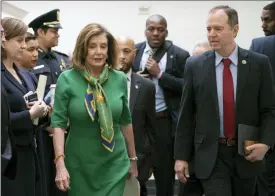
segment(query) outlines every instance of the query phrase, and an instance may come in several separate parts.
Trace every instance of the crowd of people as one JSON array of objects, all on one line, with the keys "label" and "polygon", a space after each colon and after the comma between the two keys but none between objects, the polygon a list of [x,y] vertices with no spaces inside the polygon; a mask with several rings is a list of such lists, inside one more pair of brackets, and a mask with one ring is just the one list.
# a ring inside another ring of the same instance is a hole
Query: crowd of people
[{"label": "crowd of people", "polygon": [[[162,15],[156,14],[148,17],[145,23],[145,42],[137,43],[127,35],[113,36],[103,24],[91,23],[81,29],[71,57],[52,48],[58,45],[59,35],[58,31],[62,26],[59,20],[60,10],[54,9],[35,18],[28,25],[19,19],[9,17],[1,18],[1,195],[6,196],[123,196],[126,180],[130,177],[137,177],[140,187],[140,196],[148,196],[146,182],[154,175],[157,196],[235,196],[275,196],[275,1],[263,7],[261,18],[265,36],[251,40],[251,46],[249,50],[244,49],[235,42],[239,28],[238,11],[226,5],[216,6],[209,11],[206,24],[207,41],[196,44],[192,54],[168,40],[168,22]],[[36,94],[41,74],[47,77],[44,95],[42,99]],[[175,193],[174,188],[176,175],[180,182],[179,192]],[[28,28],[32,28],[34,33],[28,32]]]}]

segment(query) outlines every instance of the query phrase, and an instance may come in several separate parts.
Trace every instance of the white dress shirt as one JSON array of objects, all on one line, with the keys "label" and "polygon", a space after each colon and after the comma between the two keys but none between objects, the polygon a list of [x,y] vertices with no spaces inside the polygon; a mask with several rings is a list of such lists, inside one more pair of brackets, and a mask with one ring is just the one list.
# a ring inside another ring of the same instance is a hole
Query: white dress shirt
[{"label": "white dress shirt", "polygon": [[[155,85],[156,91],[156,99],[155,97],[156,105],[156,112],[158,112],[166,110],[167,108],[164,97],[163,91],[161,87],[158,84],[159,79],[157,77],[153,77],[152,80],[152,81]],[[146,63],[149,57],[149,50],[150,52],[151,48],[147,42],[146,41],[146,46],[144,50],[144,51],[140,64],[140,70],[144,70],[146,66]],[[165,72],[167,60],[167,53],[164,54],[164,55],[158,64],[159,64],[160,70],[161,72]]]},{"label": "white dress shirt", "polygon": [[126,73],[127,81],[128,95],[128,103],[130,103],[130,97],[131,85],[131,81],[132,69],[131,69]]}]

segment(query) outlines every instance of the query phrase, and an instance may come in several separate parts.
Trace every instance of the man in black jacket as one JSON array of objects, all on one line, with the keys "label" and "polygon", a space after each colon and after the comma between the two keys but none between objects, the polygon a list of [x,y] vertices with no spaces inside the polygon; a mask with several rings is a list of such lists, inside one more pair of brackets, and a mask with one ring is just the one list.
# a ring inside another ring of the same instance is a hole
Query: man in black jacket
[{"label": "man in black jacket", "polygon": [[169,196],[174,195],[174,180],[175,178],[173,152],[175,127],[177,122],[180,103],[181,92],[182,92],[183,77],[186,59],[190,56],[188,52],[177,46],[170,41],[166,40],[167,35],[168,37],[167,23],[166,19],[160,15],[152,15],[147,19],[145,33],[147,41],[140,43],[136,45],[136,57],[133,64],[133,71],[151,79],[155,85],[156,89],[155,103],[156,103],[157,132],[156,137],[156,150],[154,153],[154,174],[156,185],[157,196]]},{"label": "man in black jacket", "polygon": [[151,176],[152,162],[152,149],[154,149],[155,139],[156,135],[155,100],[155,85],[149,80],[140,76],[137,74],[132,72],[132,62],[135,57],[135,48],[134,41],[129,38],[122,36],[116,39],[119,47],[120,55],[120,62],[121,68],[119,69],[126,74],[127,78],[128,93],[129,105],[132,116],[132,121],[134,133],[135,142],[135,146],[138,159],[137,163],[138,165],[138,178],[140,185],[140,196],[147,196],[147,192],[146,183]]},{"label": "man in black jacket", "polygon": [[[275,78],[275,1],[265,6],[263,9],[261,19],[262,17],[262,27],[264,32],[266,36],[253,39],[251,45],[250,50],[267,56],[270,61],[273,73],[273,78]],[[257,179],[257,196],[275,196],[275,155],[274,144],[272,149],[270,149],[267,153],[265,157],[266,159],[265,164],[266,162],[266,169]]]}]

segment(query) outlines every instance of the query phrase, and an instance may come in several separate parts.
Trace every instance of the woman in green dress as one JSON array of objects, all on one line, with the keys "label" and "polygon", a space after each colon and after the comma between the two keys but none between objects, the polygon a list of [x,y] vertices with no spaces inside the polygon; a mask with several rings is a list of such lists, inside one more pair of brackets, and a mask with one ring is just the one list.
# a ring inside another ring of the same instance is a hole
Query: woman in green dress
[{"label": "woman in green dress", "polygon": [[[114,38],[105,28],[98,24],[88,24],[80,33],[77,39],[75,48],[72,59],[73,68],[62,73],[58,79],[55,91],[54,101],[51,125],[54,129],[53,140],[56,159],[55,160],[57,172],[55,181],[58,188],[63,191],[68,191],[70,196],[122,196],[128,174],[137,176],[136,157],[130,111],[129,110],[127,96],[127,83],[125,74],[114,69],[117,65],[117,46]],[[70,122],[70,128],[66,142],[64,155],[64,136],[68,121]]]}]

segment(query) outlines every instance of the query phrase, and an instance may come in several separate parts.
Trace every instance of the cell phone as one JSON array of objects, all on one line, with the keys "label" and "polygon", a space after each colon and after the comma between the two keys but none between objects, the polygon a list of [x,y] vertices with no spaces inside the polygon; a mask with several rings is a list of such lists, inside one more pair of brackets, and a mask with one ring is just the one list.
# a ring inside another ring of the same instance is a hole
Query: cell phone
[{"label": "cell phone", "polygon": [[34,104],[37,100],[38,102],[38,96],[36,92],[33,93],[32,91],[31,93],[27,93],[24,97],[26,104]]}]

